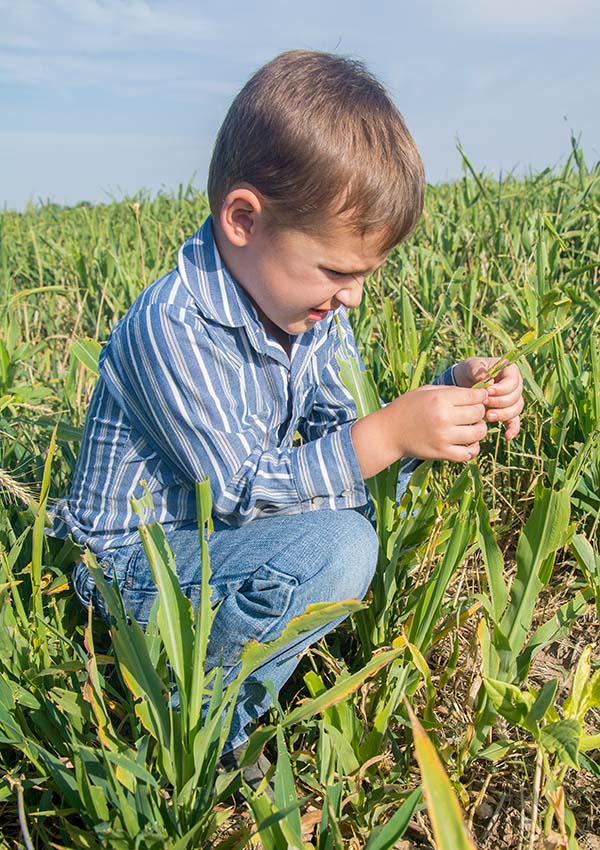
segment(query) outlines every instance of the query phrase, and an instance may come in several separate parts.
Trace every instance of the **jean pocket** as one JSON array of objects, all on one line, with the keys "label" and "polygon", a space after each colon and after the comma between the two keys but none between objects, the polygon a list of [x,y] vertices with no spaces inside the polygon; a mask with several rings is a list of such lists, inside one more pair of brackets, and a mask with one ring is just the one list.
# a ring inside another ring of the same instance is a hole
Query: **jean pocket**
[{"label": "jean pocket", "polygon": [[296,578],[264,564],[234,588],[228,587],[225,592],[216,587],[214,593],[220,604],[212,628],[207,662],[210,667],[221,660],[225,667],[236,663],[244,646],[251,640],[262,641],[274,638],[279,635],[291,617],[300,612],[294,610],[293,595],[298,583]]}]

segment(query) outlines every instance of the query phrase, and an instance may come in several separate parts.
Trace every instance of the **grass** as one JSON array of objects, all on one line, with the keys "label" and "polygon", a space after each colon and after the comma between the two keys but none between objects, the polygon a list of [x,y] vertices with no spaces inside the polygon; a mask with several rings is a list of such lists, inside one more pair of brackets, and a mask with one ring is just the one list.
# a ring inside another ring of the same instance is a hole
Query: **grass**
[{"label": "grass", "polygon": [[[399,508],[394,501],[396,469],[385,471],[369,483],[377,509],[380,556],[367,607],[353,607],[351,619],[308,653],[273,709],[253,733],[249,758],[265,748],[276,763],[275,802],[244,787],[238,772],[218,773],[216,765],[225,734],[223,724],[242,679],[224,688],[218,671],[204,675],[202,659],[211,615],[205,599],[197,620],[181,596],[159,525],[144,526],[143,538],[164,591],[146,633],[127,626],[118,595],[105,588],[113,619],[110,632],[80,609],[68,581],[78,550],[43,537],[46,509],[67,489],[94,380],[98,351],[113,325],[144,286],[174,266],[178,247],[208,213],[205,198],[188,187],[171,196],[140,196],[104,206],[32,207],[23,214],[0,213],[0,730],[0,840],[6,848],[174,848],[311,847],[320,850],[438,847],[470,845],[464,822],[480,848],[592,847],[598,831],[600,662],[600,448],[600,165],[588,169],[576,144],[563,170],[499,182],[475,171],[465,156],[463,180],[428,188],[425,217],[411,242],[394,250],[384,268],[373,277],[352,322],[369,375],[345,362],[345,378],[364,411],[433,377],[454,360],[478,354],[521,356],[527,403],[522,432],[509,446],[494,427],[477,464],[423,464],[415,473]],[[333,614],[316,608],[292,627],[298,631]],[[173,674],[183,698],[181,711],[173,711],[167,698]],[[275,647],[250,648],[242,676]],[[209,494],[198,495],[201,526],[209,521]],[[248,804],[235,808],[229,795],[239,786]],[[209,697],[212,706],[203,720],[199,706]]]}]

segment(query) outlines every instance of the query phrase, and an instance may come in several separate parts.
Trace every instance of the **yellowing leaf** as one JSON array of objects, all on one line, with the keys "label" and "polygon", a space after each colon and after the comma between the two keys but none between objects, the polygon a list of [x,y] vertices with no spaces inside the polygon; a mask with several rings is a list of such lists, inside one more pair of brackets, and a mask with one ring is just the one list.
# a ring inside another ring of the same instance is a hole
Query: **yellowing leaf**
[{"label": "yellowing leaf", "polygon": [[408,704],[407,705],[413,731],[416,757],[421,771],[423,790],[434,834],[437,850],[476,850],[476,846],[470,836],[464,823],[462,811],[456,796],[436,750],[419,721]]}]

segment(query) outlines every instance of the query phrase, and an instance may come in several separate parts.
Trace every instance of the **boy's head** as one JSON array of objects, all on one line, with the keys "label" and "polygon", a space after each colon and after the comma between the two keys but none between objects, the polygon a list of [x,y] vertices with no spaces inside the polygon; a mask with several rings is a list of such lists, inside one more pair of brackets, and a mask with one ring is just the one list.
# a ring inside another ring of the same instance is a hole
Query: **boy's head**
[{"label": "boy's head", "polygon": [[252,186],[260,195],[265,219],[272,230],[295,230],[311,235],[323,235],[334,218],[343,221],[356,235],[378,234],[378,248],[385,254],[415,228],[422,210],[424,181],[420,156],[400,114],[381,84],[358,62],[334,55],[307,51],[292,51],[282,54],[257,71],[234,100],[218,134],[209,171],[208,192],[212,214],[217,220],[228,193],[237,186]]}]

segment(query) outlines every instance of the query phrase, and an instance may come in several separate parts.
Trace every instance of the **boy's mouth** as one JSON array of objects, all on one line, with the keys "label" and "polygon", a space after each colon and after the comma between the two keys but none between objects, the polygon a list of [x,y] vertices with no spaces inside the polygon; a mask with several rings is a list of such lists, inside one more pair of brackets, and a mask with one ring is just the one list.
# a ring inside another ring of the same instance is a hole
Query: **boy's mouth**
[{"label": "boy's mouth", "polygon": [[312,307],[309,311],[309,317],[310,319],[318,321],[323,319],[327,316],[330,311],[328,310],[319,310]]}]

